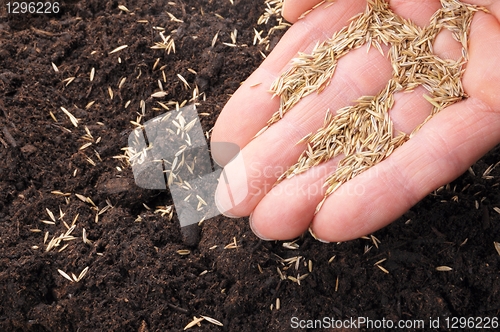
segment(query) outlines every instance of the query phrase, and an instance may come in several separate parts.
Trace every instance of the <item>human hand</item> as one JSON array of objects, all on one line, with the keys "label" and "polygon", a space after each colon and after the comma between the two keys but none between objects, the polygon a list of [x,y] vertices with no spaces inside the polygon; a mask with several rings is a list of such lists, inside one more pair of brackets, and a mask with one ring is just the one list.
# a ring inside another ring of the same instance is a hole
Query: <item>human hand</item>
[{"label": "human hand", "polygon": [[[485,6],[492,14],[477,12],[473,20],[470,35],[469,61],[462,81],[469,98],[446,108],[435,116],[406,143],[385,160],[344,184],[326,200],[318,213],[314,213],[326,190],[323,186],[326,176],[334,171],[339,160],[335,158],[304,173],[285,180],[273,187],[278,177],[297,161],[307,145],[296,143],[307,134],[321,128],[326,109],[337,110],[348,105],[361,96],[377,94],[392,76],[391,63],[374,48],[367,52],[366,46],[351,51],[340,60],[330,85],[320,94],[311,94],[300,101],[282,119],[256,138],[252,139],[265,125],[279,106],[278,98],[272,99],[269,87],[289,65],[290,60],[300,52],[309,53],[317,42],[328,38],[348,23],[349,18],[365,10],[366,1],[339,0],[333,3],[325,3],[297,22],[300,14],[318,3],[318,0],[285,0],[284,18],[295,23],[264,62],[245,82],[226,105],[217,122],[212,135],[212,142],[231,142],[241,146],[245,167],[232,167],[231,162],[226,168],[232,191],[248,187],[249,192],[244,201],[232,208],[223,192],[224,181],[220,182],[217,195],[219,207],[226,215],[239,216],[251,215],[251,227],[258,236],[268,239],[290,239],[298,236],[310,226],[316,237],[326,241],[344,241],[366,235],[392,222],[434,189],[455,179],[486,152],[500,142],[500,31],[500,2],[484,0],[467,1],[468,3]],[[413,92],[395,94],[396,103],[390,113],[395,130],[409,133],[429,115],[432,106],[422,97],[425,91],[420,87]],[[419,26],[425,26],[433,13],[441,7],[439,0],[415,1],[393,1],[389,2],[394,13],[411,20]],[[437,37],[434,47],[435,53],[444,58],[458,58],[462,49],[446,30]],[[216,159],[217,151],[212,151]]]}]

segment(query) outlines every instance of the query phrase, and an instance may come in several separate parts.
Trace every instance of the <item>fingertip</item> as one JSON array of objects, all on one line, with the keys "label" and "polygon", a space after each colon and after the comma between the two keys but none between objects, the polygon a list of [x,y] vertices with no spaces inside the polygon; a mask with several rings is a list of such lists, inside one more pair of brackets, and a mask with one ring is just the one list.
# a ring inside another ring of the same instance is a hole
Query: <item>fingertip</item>
[{"label": "fingertip", "polygon": [[249,225],[252,231],[256,236],[262,240],[267,241],[272,241],[273,239],[268,238],[262,235],[261,236],[260,230],[256,226],[254,223],[253,213],[251,213],[249,217]]}]

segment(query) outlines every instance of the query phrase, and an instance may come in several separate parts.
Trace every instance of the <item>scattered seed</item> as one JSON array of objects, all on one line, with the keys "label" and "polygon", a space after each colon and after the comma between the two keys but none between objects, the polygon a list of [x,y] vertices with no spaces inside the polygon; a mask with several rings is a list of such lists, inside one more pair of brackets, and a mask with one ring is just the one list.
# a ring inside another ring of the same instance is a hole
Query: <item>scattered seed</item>
[{"label": "scattered seed", "polygon": [[67,244],[65,245],[58,250],[58,252],[61,252],[66,249],[69,245],[70,244]]},{"label": "scattered seed", "polygon": [[91,83],[94,79],[95,74],[95,70],[94,66],[91,70],[90,75],[90,81]]},{"label": "scattered seed", "polygon": [[164,91],[161,91],[154,93],[150,96],[153,98],[162,98],[166,96],[168,94]]},{"label": "scattered seed", "polygon": [[67,86],[72,83],[75,79],[75,77],[70,77],[68,78],[63,80],[63,82],[67,83],[64,85]]},{"label": "scattered seed", "polygon": [[291,250],[295,250],[299,249],[299,245],[297,243],[291,242],[286,242],[282,244],[283,247]]},{"label": "scattered seed", "polygon": [[120,89],[122,88],[127,78],[125,77],[123,77],[120,81],[118,87]]},{"label": "scattered seed", "polygon": [[89,267],[85,267],[87,268],[84,268],[78,277],[75,281],[78,282],[86,275],[89,269]]},{"label": "scattered seed", "polygon": [[182,75],[178,74],[177,73],[178,78],[183,82],[184,86],[187,89],[185,90],[190,89],[190,86],[186,80]]},{"label": "scattered seed", "polygon": [[86,110],[87,108],[87,110],[91,107],[92,107],[93,104],[94,106],[95,101],[92,101],[88,103],[85,107]]},{"label": "scattered seed", "polygon": [[387,274],[389,274],[389,271],[380,265],[377,264],[376,266],[382,271]]},{"label": "scattered seed", "polygon": [[71,282],[75,282],[74,281],[68,274],[63,271],[59,269],[58,268],[58,272],[65,278]]},{"label": "scattered seed", "polygon": [[494,242],[494,246],[498,254],[500,255],[500,243],[498,242]]},{"label": "scattered seed", "polygon": [[181,20],[176,18],[174,15],[169,12],[167,12],[167,14],[170,18],[170,20],[176,22],[180,23],[184,23],[185,22]]},{"label": "scattered seed", "polygon": [[83,150],[87,148],[93,144],[94,143],[91,142],[87,143],[80,147],[79,150]]},{"label": "scattered seed", "polygon": [[110,52],[108,53],[111,54],[112,54],[120,51],[128,47],[128,45],[124,45],[120,46],[116,48]]},{"label": "scattered seed", "polygon": [[215,45],[217,41],[218,37],[220,31],[218,31],[214,36],[212,40],[211,47],[213,48]]},{"label": "scattered seed", "polygon": [[200,322],[204,320],[204,318],[203,317],[199,318],[197,317],[193,317],[193,321],[192,321],[185,326],[183,330],[186,330],[191,328],[197,325],[200,325]]},{"label": "scattered seed", "polygon": [[55,222],[51,221],[43,220],[40,221],[46,224],[53,225],[55,225]]},{"label": "scattered seed", "polygon": [[60,107],[63,112],[67,115],[71,122],[75,127],[78,127],[78,119],[75,117],[67,110],[63,107]]},{"label": "scattered seed", "polygon": [[87,197],[83,195],[79,194],[76,193],[75,196],[83,202],[87,203],[88,201],[87,202]]},{"label": "scattered seed", "polygon": [[56,73],[60,72],[59,71],[58,67],[52,62],[53,63],[51,63],[53,68]]},{"label": "scattered seed", "polygon": [[436,271],[445,272],[451,271],[454,270],[450,267],[446,266],[438,266],[437,268],[436,266]]},{"label": "scattered seed", "polygon": [[49,216],[51,220],[55,222],[56,220],[54,215],[47,207],[46,209],[47,213]]},{"label": "scattered seed", "polygon": [[219,321],[207,316],[200,316],[203,318],[207,321],[215,325],[219,326],[223,326],[224,325],[220,322]]},{"label": "scattered seed", "polygon": [[180,255],[188,255],[192,252],[190,250],[184,249],[182,250],[177,250],[177,253]]},{"label": "scattered seed", "polygon": [[500,214],[500,208],[498,207],[494,207],[493,210],[499,214]]},{"label": "scattered seed", "polygon": [[236,237],[233,237],[233,242],[225,246],[224,249],[234,249],[238,248],[237,244]]}]

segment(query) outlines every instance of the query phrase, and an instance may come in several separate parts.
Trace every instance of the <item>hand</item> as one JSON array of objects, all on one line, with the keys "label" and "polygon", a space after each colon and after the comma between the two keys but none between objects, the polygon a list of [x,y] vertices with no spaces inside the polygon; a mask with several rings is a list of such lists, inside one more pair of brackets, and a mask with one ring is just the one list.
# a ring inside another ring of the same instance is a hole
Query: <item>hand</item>
[{"label": "hand", "polygon": [[[366,1],[341,0],[323,4],[298,21],[299,15],[317,4],[319,0],[285,0],[284,17],[294,24],[259,68],[250,76],[229,101],[219,117],[212,134],[212,142],[231,142],[241,146],[245,168],[230,164],[225,168],[232,190],[249,191],[244,200],[233,207],[225,194],[225,182],[221,180],[216,197],[220,210],[229,216],[250,216],[252,230],[261,238],[282,240],[297,237],[310,227],[319,239],[330,242],[350,240],[373,232],[393,221],[433,190],[455,179],[484,154],[500,142],[500,2],[495,0],[471,0],[466,3],[484,6],[492,13],[477,12],[473,18],[470,35],[469,61],[462,81],[469,98],[444,109],[423,126],[412,138],[385,160],[346,183],[327,198],[319,212],[315,215],[315,208],[323,198],[325,190],[323,184],[327,176],[335,170],[338,158],[331,160],[304,173],[281,182],[273,187],[278,177],[298,160],[306,145],[296,143],[307,134],[321,128],[326,109],[335,111],[366,95],[376,95],[392,76],[390,62],[373,47],[367,52],[366,46],[353,50],[340,59],[331,84],[321,94],[311,94],[300,101],[279,121],[257,138],[253,138],[279,108],[279,98],[271,99],[270,86],[289,65],[290,60],[300,52],[309,53],[317,42],[327,39],[348,23],[349,18],[365,10]],[[428,116],[432,106],[422,97],[425,90],[420,86],[411,93],[398,93],[395,97],[396,103],[390,114],[395,130],[409,133]],[[419,26],[425,26],[433,13],[442,6],[438,0],[415,1],[391,0],[391,9],[398,15],[410,19]],[[461,48],[446,29],[437,38],[433,49],[440,57],[458,59]]]}]

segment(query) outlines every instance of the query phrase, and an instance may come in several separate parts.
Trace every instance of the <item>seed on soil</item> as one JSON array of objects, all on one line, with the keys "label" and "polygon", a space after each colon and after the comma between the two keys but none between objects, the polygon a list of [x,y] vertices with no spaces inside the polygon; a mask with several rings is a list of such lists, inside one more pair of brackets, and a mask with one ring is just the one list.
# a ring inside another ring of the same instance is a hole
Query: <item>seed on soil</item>
[{"label": "seed on soil", "polygon": [[71,282],[74,282],[74,280],[65,272],[59,269],[58,270],[59,274],[60,274],[65,278]]},{"label": "seed on soil", "polygon": [[500,243],[498,242],[494,242],[494,246],[498,254],[500,255]]},{"label": "seed on soil", "polygon": [[220,31],[218,31],[214,36],[212,40],[211,47],[213,48],[215,45],[217,41],[218,37]]},{"label": "seed on soil", "polygon": [[280,310],[281,307],[280,302],[280,298],[276,298],[276,304],[275,306],[276,310]]},{"label": "seed on soil", "polygon": [[376,264],[377,267],[382,271],[387,274],[389,274],[389,271],[380,265]]},{"label": "seed on soil", "polygon": [[59,71],[58,67],[52,62],[53,63],[51,63],[53,68],[56,73],[60,72]]},{"label": "seed on soil", "polygon": [[154,93],[150,96],[153,98],[162,98],[166,96],[168,94],[164,91],[159,91]]},{"label": "seed on soil", "polygon": [[285,280],[286,278],[282,271],[278,268],[280,267],[277,267],[277,271],[279,275],[281,280]]},{"label": "seed on soil", "polygon": [[118,87],[120,89],[122,88],[127,78],[125,77],[123,77],[120,81]]},{"label": "seed on soil", "polygon": [[184,23],[184,21],[176,18],[174,15],[169,12],[167,12],[167,14],[170,18],[170,20],[178,23]]},{"label": "seed on soil", "polygon": [[180,255],[188,255],[192,252],[191,251],[186,249],[181,249],[183,250],[177,250],[177,253]]},{"label": "seed on soil", "polygon": [[191,328],[197,325],[200,326],[202,325],[199,323],[205,319],[203,317],[197,318],[199,317],[194,316],[192,321],[185,326],[183,330],[186,330]]},{"label": "seed on soil", "polygon": [[91,83],[94,79],[95,74],[95,70],[94,66],[91,70],[90,75],[90,81]]},{"label": "seed on soil", "polygon": [[452,271],[453,269],[451,267],[447,266],[438,266],[437,268],[436,266],[436,271],[445,272]]},{"label": "seed on soil", "polygon": [[299,245],[297,243],[291,242],[284,242],[282,245],[284,248],[292,250],[296,250],[299,249]]},{"label": "seed on soil", "polygon": [[75,77],[70,77],[65,79],[62,81],[66,83],[65,85],[66,87],[70,85],[68,84],[71,84],[75,79]]},{"label": "seed on soil", "polygon": [[219,326],[223,326],[224,325],[220,322],[219,321],[207,316],[202,316],[204,315],[200,316],[205,319],[207,321],[215,325]]},{"label": "seed on soil", "polygon": [[83,150],[87,148],[93,144],[94,143],[90,142],[88,143],[87,143],[83,145],[79,148],[79,150]]},{"label": "seed on soil", "polygon": [[186,90],[190,89],[190,86],[186,80],[182,75],[178,74],[177,73],[178,78],[182,81]]},{"label": "seed on soil", "polygon": [[82,237],[83,243],[91,245],[92,243],[92,241],[87,238],[87,235],[86,230],[84,227],[82,230]]},{"label": "seed on soil", "polygon": [[237,241],[236,242],[236,237],[234,237],[233,240],[234,241],[230,243],[225,246],[224,249],[234,249],[238,248]]},{"label": "seed on soil", "polygon": [[78,282],[86,275],[89,269],[89,267],[85,267],[87,268],[84,268],[78,277],[75,281]]},{"label": "seed on soil", "polygon": [[61,252],[66,249],[69,245],[70,244],[67,244],[65,245],[58,250],[58,252]]},{"label": "seed on soil", "polygon": [[46,220],[41,220],[41,222],[42,222],[49,225],[55,225],[55,222]]},{"label": "seed on soil", "polygon": [[95,101],[92,101],[88,103],[85,107],[86,111],[87,110],[91,107],[92,107],[93,104],[94,106]]},{"label": "seed on soil", "polygon": [[127,13],[131,12],[130,11],[127,7],[123,5],[119,5],[118,8],[123,11]]},{"label": "seed on soil", "polygon": [[112,54],[120,51],[128,47],[128,45],[124,45],[120,46],[116,48],[110,52],[108,53],[111,54]]},{"label": "seed on soil", "polygon": [[46,207],[46,211],[49,216],[51,220],[55,222],[56,220],[54,214],[47,208]]}]

